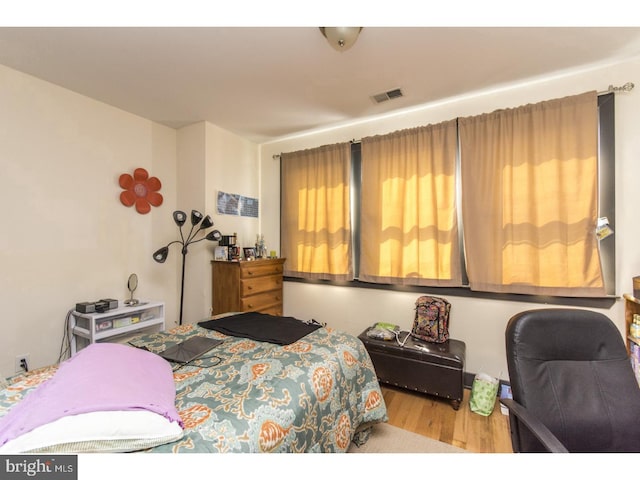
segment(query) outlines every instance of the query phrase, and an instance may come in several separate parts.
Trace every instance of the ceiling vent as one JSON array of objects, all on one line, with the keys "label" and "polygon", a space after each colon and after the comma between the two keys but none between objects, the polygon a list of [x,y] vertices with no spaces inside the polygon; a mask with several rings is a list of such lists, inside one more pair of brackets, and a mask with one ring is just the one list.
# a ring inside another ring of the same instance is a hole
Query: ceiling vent
[{"label": "ceiling vent", "polygon": [[393,99],[399,98],[403,96],[402,89],[398,88],[386,92],[374,95],[370,98],[376,103],[381,103]]}]

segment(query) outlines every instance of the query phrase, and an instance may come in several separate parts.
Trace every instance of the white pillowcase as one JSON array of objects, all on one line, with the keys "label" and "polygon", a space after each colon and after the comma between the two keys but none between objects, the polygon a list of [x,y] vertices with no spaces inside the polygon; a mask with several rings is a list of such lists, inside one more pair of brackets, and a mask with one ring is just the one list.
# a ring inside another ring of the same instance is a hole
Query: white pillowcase
[{"label": "white pillowcase", "polygon": [[103,452],[127,452],[149,448],[178,440],[183,436],[183,431],[179,424],[169,420],[163,416],[147,410],[132,410],[128,411],[101,411],[68,416],[43,425],[4,444],[0,449],[0,453],[80,453]]}]

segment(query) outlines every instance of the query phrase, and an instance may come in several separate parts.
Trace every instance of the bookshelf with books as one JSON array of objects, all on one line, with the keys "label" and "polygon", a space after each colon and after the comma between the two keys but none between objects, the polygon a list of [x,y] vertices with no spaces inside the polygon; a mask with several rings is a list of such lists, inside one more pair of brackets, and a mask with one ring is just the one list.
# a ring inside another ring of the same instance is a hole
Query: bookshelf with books
[{"label": "bookshelf with books", "polygon": [[630,359],[636,378],[640,385],[640,299],[630,294],[624,294],[623,297],[625,301],[625,324],[626,344]]}]

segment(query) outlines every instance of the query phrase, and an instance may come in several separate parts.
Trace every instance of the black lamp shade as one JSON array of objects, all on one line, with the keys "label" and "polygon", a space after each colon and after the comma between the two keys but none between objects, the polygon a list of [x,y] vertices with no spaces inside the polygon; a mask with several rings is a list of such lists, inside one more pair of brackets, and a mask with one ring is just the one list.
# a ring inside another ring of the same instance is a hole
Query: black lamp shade
[{"label": "black lamp shade", "polygon": [[208,214],[202,221],[201,226],[200,224],[200,229],[206,229],[212,226],[213,226],[213,222],[210,216]]},{"label": "black lamp shade", "polygon": [[174,211],[173,213],[173,217],[176,224],[180,227],[186,222],[187,216],[185,212],[181,211]]},{"label": "black lamp shade", "polygon": [[202,220],[203,216],[201,213],[195,210],[192,210],[191,213],[191,224],[195,226],[199,222]]},{"label": "black lamp shade", "polygon": [[173,211],[173,218],[180,231],[180,239],[172,242],[154,252],[153,259],[158,263],[165,263],[169,252],[169,247],[176,242],[182,246],[182,269],[179,324],[182,325],[184,293],[185,269],[185,261],[189,245],[203,240],[218,241],[222,239],[220,231],[214,230],[205,236],[195,240],[201,230],[202,231],[213,226],[214,223],[208,214],[205,218],[202,213],[192,209],[190,217],[192,226],[186,238],[183,234],[182,227],[185,223],[187,219],[187,214],[179,210]]},{"label": "black lamp shade", "polygon": [[210,241],[218,241],[222,239],[222,237],[221,232],[217,230],[212,230],[214,231],[209,232],[205,238]]},{"label": "black lamp shade", "polygon": [[169,251],[168,246],[165,246],[154,252],[153,257],[154,260],[159,263],[163,263],[166,261]]}]

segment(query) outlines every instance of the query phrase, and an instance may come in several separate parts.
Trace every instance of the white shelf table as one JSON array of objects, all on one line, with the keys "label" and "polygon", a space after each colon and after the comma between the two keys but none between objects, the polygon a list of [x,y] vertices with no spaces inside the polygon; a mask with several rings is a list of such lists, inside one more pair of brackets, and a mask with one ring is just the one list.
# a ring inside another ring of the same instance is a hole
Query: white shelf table
[{"label": "white shelf table", "polygon": [[133,306],[126,305],[122,302],[118,302],[118,307],[101,313],[84,313],[72,311],[70,315],[68,329],[70,343],[71,357],[86,345],[102,341],[122,341],[125,337],[144,332],[161,331],[165,329],[165,307],[164,302],[156,301],[145,301]]}]

